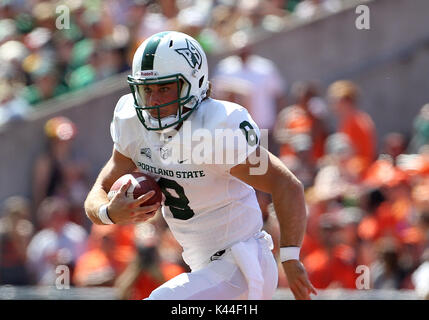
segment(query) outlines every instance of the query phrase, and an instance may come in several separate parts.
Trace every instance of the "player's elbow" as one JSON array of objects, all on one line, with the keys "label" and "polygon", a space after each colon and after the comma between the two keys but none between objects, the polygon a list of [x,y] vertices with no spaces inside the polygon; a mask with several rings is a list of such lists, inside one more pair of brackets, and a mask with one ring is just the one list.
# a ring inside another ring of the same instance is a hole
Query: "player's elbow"
[{"label": "player's elbow", "polygon": [[84,202],[84,209],[87,217],[92,223],[97,224],[101,224],[99,220],[94,217],[96,214],[97,209],[91,199],[91,193],[89,193],[85,201]]},{"label": "player's elbow", "polygon": [[86,209],[85,208],[85,212],[88,219],[94,224],[99,225],[103,225],[103,223],[98,219],[94,217],[95,215],[95,214]]},{"label": "player's elbow", "polygon": [[292,176],[290,180],[292,180],[288,183],[291,184],[293,188],[295,188],[298,193],[304,194],[304,186],[302,182],[295,176]]},{"label": "player's elbow", "polygon": [[273,193],[278,193],[282,194],[287,193],[290,195],[294,195],[294,197],[301,198],[305,197],[304,196],[304,187],[302,183],[297,177],[292,174],[286,174],[282,175],[278,175],[274,178],[273,189]]},{"label": "player's elbow", "polygon": [[268,167],[267,173],[264,178],[266,178],[265,181],[267,181],[269,186],[269,191],[273,196],[275,192],[276,193],[284,194],[285,192],[297,194],[303,194],[304,190],[304,187],[300,180],[291,172],[279,158],[271,154],[270,155],[270,161]]}]

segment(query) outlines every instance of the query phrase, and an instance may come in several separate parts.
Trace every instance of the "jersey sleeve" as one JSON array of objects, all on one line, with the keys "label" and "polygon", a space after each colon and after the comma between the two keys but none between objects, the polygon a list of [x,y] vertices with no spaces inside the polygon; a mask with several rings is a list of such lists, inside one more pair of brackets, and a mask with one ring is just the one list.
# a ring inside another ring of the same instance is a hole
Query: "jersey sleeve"
[{"label": "jersey sleeve", "polygon": [[260,129],[251,117],[247,110],[243,107],[241,107],[236,109],[226,117],[224,125],[218,126],[224,130],[217,130],[215,137],[215,162],[217,166],[221,171],[228,172],[233,167],[243,162],[256,150],[260,143]]},{"label": "jersey sleeve", "polygon": [[110,131],[112,139],[114,144],[114,148],[119,152],[125,156],[131,158],[130,146],[129,142],[131,141],[127,137],[127,131],[126,133],[127,125],[125,124],[126,120],[122,116],[125,110],[125,105],[127,101],[128,96],[122,96],[119,100],[115,108],[113,118],[110,127]]}]

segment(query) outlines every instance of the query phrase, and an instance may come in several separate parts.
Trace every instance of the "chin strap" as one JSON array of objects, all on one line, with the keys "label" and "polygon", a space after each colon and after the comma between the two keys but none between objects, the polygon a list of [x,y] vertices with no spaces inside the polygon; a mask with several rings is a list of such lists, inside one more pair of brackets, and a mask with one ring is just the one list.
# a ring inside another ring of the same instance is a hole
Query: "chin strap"
[{"label": "chin strap", "polygon": [[[164,127],[173,123],[179,119],[178,114],[174,115],[167,116],[163,118],[159,119],[152,116],[148,113],[148,119],[150,124],[155,127],[159,125],[159,121],[160,122],[162,127]],[[160,130],[162,130],[161,128]]]},{"label": "chin strap", "polygon": [[[169,125],[179,120],[179,113],[178,111],[176,115],[165,116],[167,117],[165,117],[160,119],[162,127]],[[152,117],[147,111],[147,118],[149,123],[154,127],[158,126],[159,124],[158,122],[158,118]],[[157,132],[161,133],[165,133],[169,131],[174,130],[181,123],[178,123],[176,127],[171,127],[163,129],[155,130]],[[192,112],[189,110],[184,113],[182,113],[182,118],[185,117],[188,112]]]}]

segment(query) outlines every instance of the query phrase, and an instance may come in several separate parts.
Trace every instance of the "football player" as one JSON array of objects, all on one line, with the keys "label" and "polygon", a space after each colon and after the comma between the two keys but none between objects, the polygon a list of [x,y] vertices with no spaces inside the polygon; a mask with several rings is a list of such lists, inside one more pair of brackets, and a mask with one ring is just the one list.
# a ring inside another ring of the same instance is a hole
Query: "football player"
[{"label": "football player", "polygon": [[[85,202],[86,213],[94,224],[116,224],[139,223],[153,217],[161,204],[143,205],[155,193],[151,191],[135,200],[126,199],[125,192],[132,182],[127,182],[109,202],[107,195],[111,186],[120,177],[137,169],[156,178],[164,194],[161,211],[174,236],[183,248],[182,257],[192,270],[170,280],[152,292],[148,299],[271,299],[277,287],[278,269],[272,251],[272,238],[262,230],[262,216],[255,194],[254,188],[271,194],[281,229],[280,257],[292,291],[296,299],[310,299],[310,293],[316,293],[299,258],[299,252],[306,226],[306,211],[302,185],[280,160],[260,145],[260,131],[244,107],[230,102],[210,98],[207,58],[199,43],[188,35],[178,32],[161,32],[145,40],[136,51],[133,59],[132,74],[127,77],[132,92],[121,97],[116,105],[111,126],[111,133],[114,144],[112,155],[100,173]],[[234,141],[216,149],[201,148],[205,161],[197,161],[196,152],[186,153],[186,147],[195,152],[197,140],[193,136],[204,131],[204,137],[215,144],[221,141],[216,134],[228,130],[239,132]],[[261,165],[250,158],[266,162],[266,170],[261,174],[252,174],[252,170]],[[219,152],[233,155],[234,161],[225,160],[225,156],[217,157]],[[175,139],[184,135],[187,129],[193,139]],[[214,158],[222,161],[209,161]]]}]

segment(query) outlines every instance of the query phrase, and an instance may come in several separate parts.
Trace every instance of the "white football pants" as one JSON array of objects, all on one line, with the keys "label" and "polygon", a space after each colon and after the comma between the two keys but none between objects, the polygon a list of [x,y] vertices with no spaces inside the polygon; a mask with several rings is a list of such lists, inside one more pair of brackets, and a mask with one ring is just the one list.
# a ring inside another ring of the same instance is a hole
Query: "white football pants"
[{"label": "white football pants", "polygon": [[[227,249],[225,253],[217,260],[211,261],[208,265],[203,268],[193,272],[181,274],[168,281],[153,291],[147,300],[237,300],[248,299],[249,292],[246,278],[234,259],[231,249]],[[263,238],[254,241],[257,245],[258,257],[263,280],[262,289],[262,299],[271,299],[277,287],[278,277],[278,267],[270,248],[270,244]]]}]

